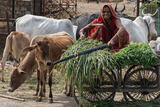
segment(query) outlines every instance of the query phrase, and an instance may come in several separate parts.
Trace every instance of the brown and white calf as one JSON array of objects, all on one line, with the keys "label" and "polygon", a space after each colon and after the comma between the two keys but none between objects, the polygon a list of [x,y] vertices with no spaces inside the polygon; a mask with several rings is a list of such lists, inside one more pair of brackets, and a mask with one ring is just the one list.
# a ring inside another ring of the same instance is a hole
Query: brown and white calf
[{"label": "brown and white calf", "polygon": [[4,76],[3,78],[4,74],[3,73],[6,61],[9,54],[10,53],[15,60],[15,64],[16,63],[21,59],[19,58],[23,59],[26,54],[26,52],[23,52],[23,49],[28,46],[29,46],[30,42],[30,38],[29,35],[26,34],[22,32],[13,32],[15,31],[12,32],[7,36],[5,46],[3,53],[3,56],[1,62],[2,70],[1,68],[2,76],[2,81],[4,81]]},{"label": "brown and white calf", "polygon": [[36,44],[29,45],[31,46],[27,48],[26,47],[25,51],[28,50],[32,52],[33,50],[35,53],[35,59],[38,65],[38,69],[40,72],[40,79],[41,85],[39,95],[38,101],[41,101],[43,96],[45,96],[45,85],[46,81],[45,76],[47,72],[49,74],[48,83],[50,88],[49,97],[50,98],[49,101],[51,103],[53,102],[52,89],[51,90],[52,84],[52,72],[51,72],[54,66],[48,66],[45,64],[49,61],[51,61],[53,62],[59,59],[61,59],[60,58],[64,51],[65,50],[70,46],[73,45],[74,41],[69,35],[68,33],[64,32],[58,32],[60,33],[50,34],[46,35],[42,37],[43,36],[39,36],[35,38],[40,38],[39,41],[36,41]]}]

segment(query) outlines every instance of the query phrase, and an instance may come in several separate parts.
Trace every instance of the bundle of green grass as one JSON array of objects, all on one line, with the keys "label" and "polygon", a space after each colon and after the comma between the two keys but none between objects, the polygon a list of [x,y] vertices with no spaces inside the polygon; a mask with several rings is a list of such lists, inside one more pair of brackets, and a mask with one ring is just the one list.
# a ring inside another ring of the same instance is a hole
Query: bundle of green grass
[{"label": "bundle of green grass", "polygon": [[[98,50],[91,53],[82,55],[63,62],[61,63],[59,68],[62,68],[59,70],[65,71],[66,73],[67,78],[72,78],[76,84],[81,84],[83,80],[87,80],[92,81],[93,77],[93,75],[99,77],[101,76],[101,71],[103,70],[104,71],[119,69],[123,68],[130,65],[141,65],[145,67],[154,66],[158,63],[158,58],[156,54],[152,52],[152,51],[149,45],[148,44],[140,43],[130,43],[128,46],[115,53],[111,53],[110,50],[111,49],[106,48],[102,50]],[[79,52],[83,51],[87,49],[94,48],[94,47],[102,45],[103,43],[99,41],[85,38],[84,38],[77,40],[72,46],[68,48],[66,52],[62,55],[61,59],[62,59],[73,54],[77,54]]]},{"label": "bundle of green grass", "polygon": [[158,62],[158,56],[154,53],[153,53],[151,48],[148,44],[142,43],[135,43],[131,42],[128,46],[122,49],[118,52],[112,55],[116,58],[114,59],[119,63],[118,65],[120,68],[124,68],[125,66],[134,65],[141,65],[145,67],[155,66]]}]

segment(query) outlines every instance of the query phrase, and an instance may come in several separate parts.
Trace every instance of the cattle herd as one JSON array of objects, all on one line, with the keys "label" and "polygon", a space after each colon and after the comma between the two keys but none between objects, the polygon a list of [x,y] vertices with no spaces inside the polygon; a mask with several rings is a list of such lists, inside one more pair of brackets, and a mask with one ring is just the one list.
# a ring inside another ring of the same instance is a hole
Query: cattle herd
[{"label": "cattle herd", "polygon": [[[12,31],[7,37],[2,59],[1,62],[2,69],[1,67],[2,75],[1,80],[4,81],[3,72],[5,68],[5,63],[9,54],[11,54],[14,59],[14,68],[11,70],[13,71],[10,78],[10,83],[9,92],[13,92],[23,84],[25,80],[29,78],[35,70],[37,73],[37,80],[38,80],[37,84],[36,95],[38,95],[38,101],[41,101],[43,96],[45,96],[45,92],[46,76],[48,72],[48,84],[50,89],[49,96],[49,102],[51,103],[53,102],[52,89],[52,70],[54,66],[47,66],[45,62],[52,61],[57,61],[69,46],[73,45],[76,40],[79,39],[79,33],[78,35],[79,30],[88,24],[92,21],[99,16],[99,13],[91,14],[85,13],[71,20],[67,19],[56,19],[33,15],[27,14],[21,17],[17,18],[16,23],[16,31]],[[157,11],[153,14],[145,14],[143,9],[143,17],[139,16],[133,20],[125,17],[121,14],[125,8],[118,12],[119,13],[121,22],[128,32],[130,41],[137,42],[148,43],[151,37],[157,36],[157,32],[155,29],[155,22],[153,18]],[[155,43],[150,43],[155,45]]]}]

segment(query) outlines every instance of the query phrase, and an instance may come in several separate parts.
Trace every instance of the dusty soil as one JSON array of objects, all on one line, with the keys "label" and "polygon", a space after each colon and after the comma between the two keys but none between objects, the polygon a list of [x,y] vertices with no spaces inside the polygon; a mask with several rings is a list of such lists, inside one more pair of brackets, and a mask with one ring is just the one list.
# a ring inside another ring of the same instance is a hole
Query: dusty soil
[{"label": "dusty soil", "polygon": [[[85,3],[87,2],[79,2],[78,5],[78,12],[81,13],[85,13],[86,12],[91,13],[100,12],[100,10],[106,2],[101,2],[98,4],[95,2]],[[123,8],[124,4],[126,8],[123,13],[128,15],[131,16],[136,16],[136,11],[134,11],[135,6],[136,6],[135,2],[125,1],[123,2],[118,2],[118,9],[116,10],[121,10]],[[114,9],[116,2],[111,2],[111,3]]]},{"label": "dusty soil", "polygon": [[[53,96],[53,103],[51,104],[48,103],[49,99],[48,101],[49,89],[48,84],[46,84],[46,94],[42,101],[43,102],[36,102],[37,96],[34,96],[35,93],[37,80],[36,79],[36,73],[33,74],[31,78],[26,81],[25,82],[25,83],[21,85],[18,89],[11,93],[12,92],[8,92],[10,78],[12,66],[13,63],[8,61],[7,62],[5,69],[5,81],[4,83],[0,81],[0,107],[77,107],[77,105],[73,97],[68,97],[62,93],[63,89],[64,81],[63,74],[54,69],[53,72],[53,84],[52,88]],[[26,101],[19,101],[14,99],[10,99],[2,97],[2,95],[14,97],[19,98],[24,100]],[[1,65],[0,67],[1,69]]]},{"label": "dusty soil", "polygon": [[[54,97],[53,98],[54,102],[53,104],[49,104],[48,101],[48,89],[46,96],[42,102],[37,102],[35,101],[37,97],[33,96],[34,92],[35,94],[36,84],[36,72],[32,77],[32,78],[28,80],[18,89],[14,92],[13,93],[9,93],[7,92],[9,84],[9,79],[11,71],[11,66],[9,63],[8,66],[5,70],[5,78],[6,82],[4,83],[0,82],[0,94],[2,94],[16,97],[21,98],[26,100],[23,102],[0,97],[0,107],[77,107],[77,105],[74,99],[70,97],[67,97],[63,94],[62,93],[64,81],[61,74],[57,75],[56,73],[54,76],[54,80],[52,80],[56,83],[53,86],[53,93]],[[78,5],[78,10],[79,14],[87,12],[92,13],[99,12],[101,7],[103,6],[104,2],[102,4],[101,1],[98,5],[96,2],[90,2],[89,4],[85,2],[79,2]],[[126,10],[123,12],[131,16],[135,16],[136,13],[133,12],[133,9],[135,5],[133,2],[121,2],[119,6],[118,4],[118,9],[122,9],[124,3],[126,6]],[[116,101],[120,101],[122,99],[121,94],[119,92],[115,98]],[[115,4],[115,3],[112,3],[114,8]]]}]

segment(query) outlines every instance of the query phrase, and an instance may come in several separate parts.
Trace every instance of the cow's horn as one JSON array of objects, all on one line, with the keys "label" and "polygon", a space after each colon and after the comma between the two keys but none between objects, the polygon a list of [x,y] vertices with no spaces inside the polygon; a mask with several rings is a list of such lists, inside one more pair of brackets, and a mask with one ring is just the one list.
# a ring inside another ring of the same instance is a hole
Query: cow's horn
[{"label": "cow's horn", "polygon": [[146,7],[142,9],[142,15],[144,16],[148,15],[144,13],[144,11],[146,8]]},{"label": "cow's horn", "polygon": [[125,4],[123,8],[121,11],[122,13],[125,9]]},{"label": "cow's horn", "polygon": [[156,9],[155,13],[151,15],[152,17],[156,15],[158,11],[158,9]]},{"label": "cow's horn", "polygon": [[[125,5],[124,5],[122,10],[120,12],[122,13],[125,9]],[[118,3],[116,3],[115,10],[117,13],[117,7]]]},{"label": "cow's horn", "polygon": [[[144,11],[146,8],[146,7],[142,9],[142,15],[144,16],[148,15],[144,13]],[[151,14],[152,17],[156,15],[158,11],[158,9],[155,10],[157,11],[153,14]]]}]

